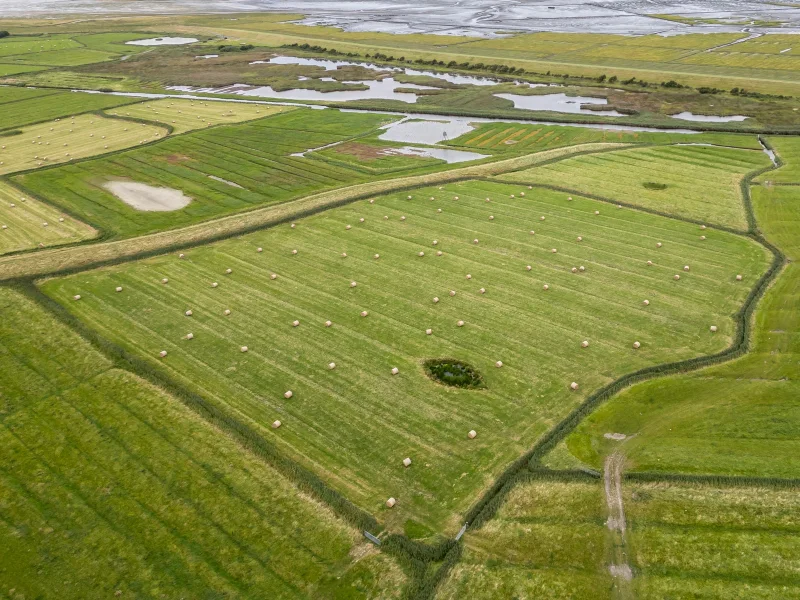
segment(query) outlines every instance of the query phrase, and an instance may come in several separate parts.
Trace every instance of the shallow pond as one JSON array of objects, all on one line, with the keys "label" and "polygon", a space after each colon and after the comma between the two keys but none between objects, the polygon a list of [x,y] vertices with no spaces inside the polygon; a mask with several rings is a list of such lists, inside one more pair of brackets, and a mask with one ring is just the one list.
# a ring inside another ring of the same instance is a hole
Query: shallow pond
[{"label": "shallow pond", "polygon": [[434,120],[423,117],[417,118],[412,117],[384,126],[385,132],[378,137],[382,140],[400,142],[428,144],[432,145],[444,141],[451,140],[470,132],[475,128],[470,125],[470,120],[466,118],[462,119],[458,118],[446,120]]},{"label": "shallow pond", "polygon": [[494,96],[512,101],[515,108],[536,111],[547,111],[576,114],[594,114],[600,116],[624,116],[623,114],[613,110],[605,111],[596,111],[582,108],[583,104],[608,105],[607,99],[581,96],[568,96],[564,93],[537,95],[522,95],[501,93]]},{"label": "shallow pond", "polygon": [[704,122],[740,122],[745,120],[749,117],[740,115],[727,116],[706,115],[696,114],[686,111],[680,113],[671,115],[672,118],[689,121]]},{"label": "shallow pond", "polygon": [[200,41],[195,38],[169,37],[163,37],[161,38],[152,38],[125,42],[129,45],[144,46],[177,45],[181,45],[194,43]]},{"label": "shallow pond", "polygon": [[383,151],[382,154],[390,155],[394,154],[432,158],[443,160],[449,164],[478,160],[486,157],[487,155],[466,151],[443,148],[430,148],[422,147],[405,146],[398,148],[390,148]]}]

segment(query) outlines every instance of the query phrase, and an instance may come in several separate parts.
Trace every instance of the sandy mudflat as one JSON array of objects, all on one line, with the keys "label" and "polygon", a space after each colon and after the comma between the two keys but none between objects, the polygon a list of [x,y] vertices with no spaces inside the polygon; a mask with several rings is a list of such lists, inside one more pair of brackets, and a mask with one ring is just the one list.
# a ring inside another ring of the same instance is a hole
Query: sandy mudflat
[{"label": "sandy mudflat", "polygon": [[190,204],[191,198],[184,195],[182,191],[164,187],[156,187],[141,183],[126,181],[109,181],[102,186],[128,205],[138,210],[145,211],[172,211],[180,209]]}]

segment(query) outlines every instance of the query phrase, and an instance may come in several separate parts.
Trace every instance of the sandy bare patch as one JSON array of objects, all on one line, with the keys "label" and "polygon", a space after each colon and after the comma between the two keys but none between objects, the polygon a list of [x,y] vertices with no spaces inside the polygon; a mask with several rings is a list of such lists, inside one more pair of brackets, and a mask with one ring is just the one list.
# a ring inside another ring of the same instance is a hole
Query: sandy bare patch
[{"label": "sandy bare patch", "polygon": [[605,433],[603,438],[619,441],[625,440],[628,437],[624,434],[620,433]]},{"label": "sandy bare patch", "polygon": [[103,187],[128,205],[138,210],[145,211],[157,211],[161,212],[178,210],[190,204],[191,198],[184,195],[182,191],[164,187],[158,187],[136,182],[116,180],[105,183]]}]

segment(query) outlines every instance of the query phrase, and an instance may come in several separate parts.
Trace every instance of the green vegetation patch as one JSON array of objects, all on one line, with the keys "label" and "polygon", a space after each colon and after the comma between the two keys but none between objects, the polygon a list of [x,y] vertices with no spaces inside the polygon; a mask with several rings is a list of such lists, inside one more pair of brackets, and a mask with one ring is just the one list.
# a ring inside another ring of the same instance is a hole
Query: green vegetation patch
[{"label": "green vegetation patch", "polygon": [[663,183],[653,182],[647,181],[642,184],[645,189],[652,190],[663,190],[667,189],[668,185]]},{"label": "green vegetation patch", "polygon": [[422,364],[430,377],[441,384],[456,387],[474,389],[484,387],[483,379],[478,371],[470,365],[454,359],[428,359]]},{"label": "green vegetation patch", "polygon": [[[0,129],[15,127],[36,123],[121,105],[130,104],[140,100],[136,98],[129,98],[118,96],[72,92],[43,92],[39,90],[32,90],[34,97],[23,96],[16,98],[17,101],[0,104]],[[4,96],[0,92],[0,100]],[[25,88],[11,88],[16,90]]]},{"label": "green vegetation patch", "polygon": [[[747,223],[740,183],[747,173],[771,165],[769,158],[762,152],[691,145],[632,149],[575,157],[558,162],[502,176],[503,180],[511,180],[523,183],[541,183],[586,193],[700,221],[745,230]],[[670,187],[670,194],[664,194],[661,190],[643,189],[655,171],[662,182]]]},{"label": "green vegetation patch", "polygon": [[0,491],[3,526],[0,530],[0,586],[14,597],[104,598],[150,596],[154,590],[167,597],[208,597],[208,589],[230,597],[295,598],[399,598],[405,578],[396,564],[365,541],[359,532],[345,526],[324,507],[301,493],[285,478],[167,394],[115,366],[88,343],[23,294],[0,288],[0,443],[3,448]]},{"label": "green vegetation patch", "polygon": [[[732,280],[739,270],[752,282],[768,264],[762,247],[745,237],[714,231],[702,242],[696,225],[633,210],[609,210],[607,204],[558,192],[480,181],[471,181],[364,200],[286,225],[184,252],[186,257],[164,256],[48,281],[42,288],[88,324],[177,381],[260,428],[261,434],[399,532],[410,517],[439,533],[455,534],[461,524],[458,520],[488,483],[595,389],[626,373],[651,365],[719,351],[727,345],[735,328],[731,316],[744,300],[749,288]],[[445,388],[427,377],[420,365],[425,358],[456,357],[483,373],[486,389]],[[399,501],[392,510],[382,508],[390,495]],[[720,328],[713,336],[707,329],[712,322]]]}]

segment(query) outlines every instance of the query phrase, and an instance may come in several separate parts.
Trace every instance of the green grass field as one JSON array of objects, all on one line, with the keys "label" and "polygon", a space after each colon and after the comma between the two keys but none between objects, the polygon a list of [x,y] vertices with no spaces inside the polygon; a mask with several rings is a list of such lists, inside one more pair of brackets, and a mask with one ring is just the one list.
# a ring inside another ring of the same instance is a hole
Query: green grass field
[{"label": "green grass field", "polygon": [[747,225],[740,183],[744,176],[756,169],[770,166],[770,160],[761,152],[699,146],[671,146],[626,150],[576,157],[541,167],[502,176],[504,180],[551,185],[590,194],[700,221],[745,230]]},{"label": "green grass field", "polygon": [[65,214],[59,212],[52,207],[29,197],[5,182],[0,181],[0,251],[0,255],[13,252],[41,247],[48,247],[87,240],[96,236],[95,229]]},{"label": "green grass field", "polygon": [[64,118],[83,113],[136,102],[140,99],[116,96],[70,92],[59,92],[51,90],[35,90],[24,88],[8,88],[0,90],[0,137],[4,130],[31,124],[43,122],[57,118]]},{"label": "green grass field", "polygon": [[24,295],[4,287],[0,294],[0,437],[4,456],[0,469],[0,586],[9,598],[241,597],[354,599],[359,598],[398,598],[406,577],[387,555],[378,553],[356,531],[343,525],[325,508],[297,491],[286,479],[168,395],[114,365],[80,337]]},{"label": "green grass field", "polygon": [[[746,238],[717,231],[701,242],[695,225],[576,197],[570,203],[562,193],[484,182],[467,182],[434,189],[388,195],[371,204],[363,201],[272,230],[193,250],[184,261],[173,255],[50,281],[43,289],[100,332],[257,426],[287,453],[322,475],[330,484],[396,528],[413,518],[437,531],[458,529],[457,518],[508,462],[520,454],[591,391],[626,372],[652,364],[714,352],[728,345],[733,329],[732,315],[750,287],[733,279],[739,271],[752,282],[766,266],[766,252]],[[489,388],[477,391],[447,389],[427,379],[419,365],[424,358],[457,356],[475,365],[485,376]],[[401,502],[392,512],[379,510],[390,495]],[[277,417],[286,423],[278,432],[268,428]],[[399,461],[409,455],[416,466],[405,470]],[[471,442],[465,435],[473,427],[480,436]],[[291,401],[282,397],[287,388],[295,392]],[[581,385],[576,393],[568,388],[573,380]],[[167,361],[157,355],[167,349]]]},{"label": "green grass field", "polygon": [[85,158],[116,151],[157,140],[167,135],[168,130],[162,127],[91,114],[85,114],[27,126],[10,135],[0,137],[0,174],[6,174]]},{"label": "green grass field", "polygon": [[173,133],[177,134],[222,124],[229,124],[261,118],[289,110],[291,107],[273,106],[264,106],[251,104],[204,101],[162,99],[139,103],[116,109],[105,111],[108,115],[153,121],[167,124],[174,128]]}]

